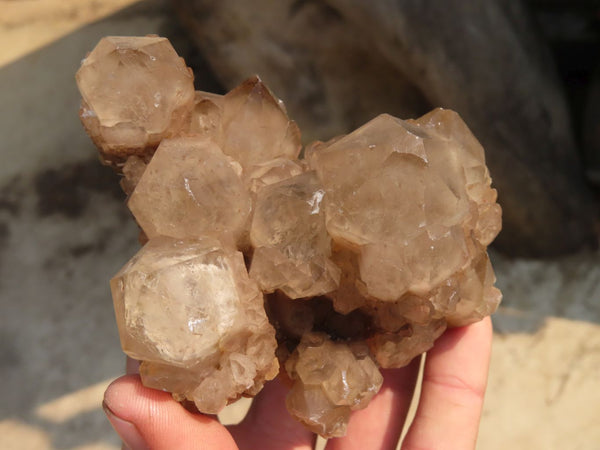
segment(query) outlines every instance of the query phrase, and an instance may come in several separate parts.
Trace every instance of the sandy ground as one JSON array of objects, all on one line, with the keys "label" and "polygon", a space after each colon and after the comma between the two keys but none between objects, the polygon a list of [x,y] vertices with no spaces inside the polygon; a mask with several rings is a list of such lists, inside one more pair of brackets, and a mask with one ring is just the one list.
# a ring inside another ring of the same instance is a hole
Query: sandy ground
[{"label": "sandy ground", "polygon": [[[0,127],[2,163],[0,167],[0,449],[116,449],[121,446],[99,407],[105,386],[122,372],[123,362],[115,326],[107,281],[136,250],[136,230],[125,208],[113,174],[98,164],[94,151],[77,118],[79,99],[73,77],[81,59],[103,35],[156,33],[178,39],[175,21],[164,1],[98,0],[0,0]],[[545,262],[509,259],[497,254],[492,255],[505,302],[494,318],[495,332],[491,370],[478,447],[482,450],[509,449],[563,449],[600,450],[600,254],[587,253]],[[230,419],[244,409],[238,405],[227,413]]]}]

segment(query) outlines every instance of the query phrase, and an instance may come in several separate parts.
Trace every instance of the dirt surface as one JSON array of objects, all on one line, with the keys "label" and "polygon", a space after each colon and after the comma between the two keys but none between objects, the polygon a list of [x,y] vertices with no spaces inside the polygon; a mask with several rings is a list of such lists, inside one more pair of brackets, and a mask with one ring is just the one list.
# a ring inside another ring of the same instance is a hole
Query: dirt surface
[{"label": "dirt surface", "polygon": [[[165,1],[15,0],[0,2],[0,126],[3,162],[0,166],[0,388],[0,449],[117,449],[121,446],[100,408],[104,387],[124,370],[107,281],[137,249],[136,229],[116,187],[115,175],[97,164],[95,153],[77,118],[79,98],[73,77],[81,59],[103,35],[155,33],[178,39],[176,22]],[[587,253],[545,262],[509,259],[494,253],[492,257],[505,300],[495,317],[494,350],[478,448],[484,450],[507,449],[566,449],[595,450],[600,448],[600,389],[600,253]],[[229,420],[244,412],[241,404],[227,412]]]}]

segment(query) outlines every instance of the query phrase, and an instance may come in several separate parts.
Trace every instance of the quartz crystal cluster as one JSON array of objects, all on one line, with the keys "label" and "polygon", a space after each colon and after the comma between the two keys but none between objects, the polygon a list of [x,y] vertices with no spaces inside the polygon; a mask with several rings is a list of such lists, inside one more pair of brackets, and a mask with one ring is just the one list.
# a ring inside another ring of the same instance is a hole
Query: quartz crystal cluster
[{"label": "quartz crystal cluster", "polygon": [[456,113],[439,108],[416,120],[405,120],[382,114],[346,136],[307,145],[300,160],[302,146],[298,126],[288,118],[284,106],[257,77],[250,78],[224,96],[194,90],[192,73],[164,37],[105,37],[82,63],[76,79],[82,95],[81,120],[99,150],[102,161],[122,174],[122,187],[128,195],[128,205],[141,229],[142,250],[110,281],[122,347],[128,355],[142,361],[140,371],[144,385],[172,392],[176,399],[193,401],[201,412],[215,413],[237,398],[257,394],[266,381],[280,374],[291,387],[286,401],[289,412],[310,429],[326,437],[343,436],[351,411],[365,407],[383,384],[379,368],[399,368],[429,349],[448,326],[462,326],[479,320],[495,310],[501,299],[486,250],[501,228],[501,211],[486,167],[482,147]]}]

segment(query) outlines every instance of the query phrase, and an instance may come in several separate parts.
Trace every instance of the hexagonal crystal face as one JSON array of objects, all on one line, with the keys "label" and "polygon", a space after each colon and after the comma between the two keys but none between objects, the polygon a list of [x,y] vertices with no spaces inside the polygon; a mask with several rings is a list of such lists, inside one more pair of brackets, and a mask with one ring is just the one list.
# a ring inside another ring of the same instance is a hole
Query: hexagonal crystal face
[{"label": "hexagonal crystal face", "polygon": [[149,238],[161,235],[184,239],[212,236],[233,244],[241,237],[245,230],[251,209],[250,197],[239,176],[239,167],[228,158],[221,151],[212,141],[199,137],[187,137],[166,140],[162,142],[144,172],[129,200],[128,205],[138,223]]},{"label": "hexagonal crystal face", "polygon": [[[276,340],[263,308],[263,298],[255,283],[249,280],[241,252],[225,249],[219,241],[210,238],[183,241],[165,237],[150,240],[111,281],[116,317],[123,350],[130,356],[143,361],[141,374],[146,385],[169,390],[180,397],[192,400],[205,412],[216,413],[230,401],[245,393],[257,392],[266,380],[274,377],[278,373],[275,357]],[[219,385],[219,389],[205,390],[203,384]]]},{"label": "hexagonal crystal face", "polygon": [[[244,311],[244,302],[256,300],[241,298],[248,292],[241,292],[236,277],[245,276],[245,267],[240,253],[222,251],[220,242],[209,239],[187,242],[165,238],[158,238],[150,241],[111,281],[120,334],[125,352],[136,359],[167,362],[178,366],[189,367],[218,350],[218,343],[226,334],[232,332]],[[261,297],[256,289],[251,295]]]},{"label": "hexagonal crystal face", "polygon": [[92,138],[108,162],[123,161],[129,154],[140,154],[146,147],[156,147],[162,138],[173,136],[188,126],[194,99],[193,75],[184,62],[176,53],[167,39],[158,37],[104,37],[83,61],[76,78],[83,99],[81,117]]}]

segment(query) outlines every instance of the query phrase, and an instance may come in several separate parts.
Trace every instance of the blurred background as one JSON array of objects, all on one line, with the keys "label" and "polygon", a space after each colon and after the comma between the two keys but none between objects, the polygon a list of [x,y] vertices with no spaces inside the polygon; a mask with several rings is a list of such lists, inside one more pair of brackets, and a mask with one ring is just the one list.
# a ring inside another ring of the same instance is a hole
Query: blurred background
[{"label": "blurred background", "polygon": [[456,0],[424,2],[415,0],[293,0],[245,2],[241,0],[0,0],[0,376],[0,449],[118,449],[121,444],[101,412],[102,391],[125,369],[113,315],[108,279],[138,250],[136,227],[125,206],[116,175],[98,163],[96,152],[78,120],[79,95],[73,78],[81,60],[103,36],[157,34],[168,37],[195,72],[197,89],[222,93],[256,72],[286,104],[290,116],[298,121],[305,140],[326,139],[351,130],[383,111],[405,118],[416,117],[439,105],[457,110],[486,148],[487,161],[504,210],[504,229],[490,252],[504,301],[494,318],[495,334],[490,378],[478,449],[600,449],[600,266],[598,213],[600,178],[600,6],[593,0],[548,0],[467,2]]}]

